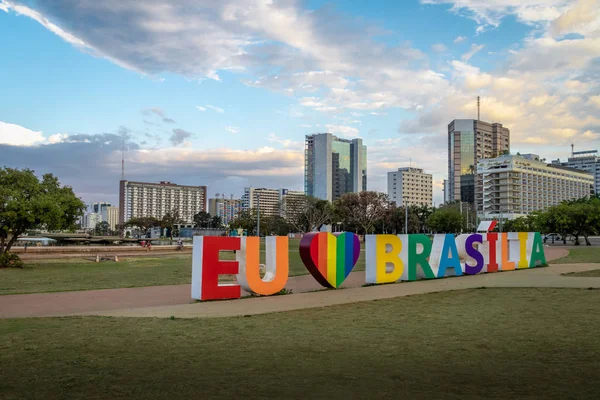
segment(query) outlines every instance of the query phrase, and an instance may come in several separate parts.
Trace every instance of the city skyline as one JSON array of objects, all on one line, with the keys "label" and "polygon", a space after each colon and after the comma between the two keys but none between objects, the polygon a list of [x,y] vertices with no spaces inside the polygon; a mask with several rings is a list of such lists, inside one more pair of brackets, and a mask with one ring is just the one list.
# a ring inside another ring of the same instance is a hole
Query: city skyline
[{"label": "city skyline", "polygon": [[[0,1],[0,34],[12,40],[0,43],[3,61],[0,71],[0,88],[11,95],[0,97],[0,155],[7,166],[54,173],[88,203],[104,200],[117,205],[123,134],[126,138],[126,180],[150,182],[170,181],[183,185],[207,185],[210,193],[223,192],[241,196],[244,187],[282,187],[302,191],[304,172],[304,136],[325,131],[346,139],[362,138],[368,149],[368,189],[386,192],[386,172],[411,164],[433,174],[435,204],[442,203],[442,181],[447,178],[446,125],[455,119],[477,119],[476,98],[481,95],[481,120],[501,123],[511,131],[511,152],[538,153],[549,160],[568,158],[572,142],[577,150],[597,150],[600,137],[600,48],[597,32],[600,22],[597,0],[544,0],[521,2],[519,6],[506,5],[506,1],[426,0],[407,2],[381,2],[376,9],[356,2],[227,0],[222,2],[185,1],[168,9],[155,0],[121,4],[116,15],[116,2],[77,1],[77,13],[73,2]],[[189,4],[205,5],[189,12]],[[213,30],[204,28],[210,20]]]}]

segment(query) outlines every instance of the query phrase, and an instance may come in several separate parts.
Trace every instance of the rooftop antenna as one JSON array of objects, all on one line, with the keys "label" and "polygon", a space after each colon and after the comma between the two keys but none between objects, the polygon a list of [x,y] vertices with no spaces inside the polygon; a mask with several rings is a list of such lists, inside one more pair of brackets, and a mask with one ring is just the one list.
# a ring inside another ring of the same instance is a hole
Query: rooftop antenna
[{"label": "rooftop antenna", "polygon": [[125,165],[124,161],[125,149],[125,132],[123,135],[122,154],[122,169],[121,180],[125,180]]},{"label": "rooftop antenna", "polygon": [[477,120],[480,121],[480,96],[478,96],[477,99]]},{"label": "rooftop antenna", "polygon": [[572,154],[571,152],[571,157],[574,157],[574,144],[571,144]]}]

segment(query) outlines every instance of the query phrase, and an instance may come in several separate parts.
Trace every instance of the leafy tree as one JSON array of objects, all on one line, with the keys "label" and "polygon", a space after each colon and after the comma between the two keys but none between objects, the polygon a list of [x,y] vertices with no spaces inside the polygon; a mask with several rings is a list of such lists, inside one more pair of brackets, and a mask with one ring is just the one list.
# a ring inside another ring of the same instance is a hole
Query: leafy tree
[{"label": "leafy tree", "polygon": [[284,205],[284,214],[291,227],[295,230],[299,232],[305,233],[319,230],[324,224],[331,223],[334,212],[333,206],[329,201],[320,199],[313,197],[308,196],[304,197],[288,197]]},{"label": "leafy tree", "polygon": [[212,228],[219,229],[223,227],[222,218],[219,216],[215,216],[211,218],[210,227]]},{"label": "leafy tree", "polygon": [[198,228],[207,228],[211,227],[212,217],[210,214],[204,211],[201,211],[195,215],[193,219],[194,219],[195,226]]},{"label": "leafy tree", "polygon": [[136,217],[138,218],[133,218],[126,222],[124,225],[128,227],[136,227],[140,229],[145,235],[150,228],[157,227],[161,225],[161,221],[153,217]]},{"label": "leafy tree", "polygon": [[97,224],[94,230],[94,234],[96,235],[105,236],[109,235],[110,231],[110,226],[107,221],[100,222],[102,223]]},{"label": "leafy tree", "polygon": [[174,234],[175,226],[184,222],[180,216],[179,212],[177,210],[173,210],[166,213],[163,217],[160,224],[161,228],[166,229],[169,234],[170,240],[172,242]]},{"label": "leafy tree", "polygon": [[238,213],[237,217],[230,221],[229,226],[232,229],[242,229],[246,230],[250,233],[255,231],[257,223],[256,218],[256,209],[250,210],[243,210]]},{"label": "leafy tree", "polygon": [[290,231],[290,226],[287,220],[281,216],[275,215],[261,218],[261,223],[260,227],[261,231],[261,235],[266,236],[272,235],[277,236],[287,236]]},{"label": "leafy tree", "polygon": [[41,180],[35,176],[34,171],[26,169],[1,168],[0,173],[0,250],[2,254],[8,253],[18,238],[27,230],[42,228],[49,230],[68,230],[75,229],[77,220],[82,215],[86,207],[83,201],[75,196],[72,188],[60,184],[58,178],[51,174],[44,174]]},{"label": "leafy tree", "polygon": [[437,209],[428,217],[427,224],[432,231],[438,233],[454,233],[461,232],[463,224],[463,219],[459,210],[454,207],[450,206],[448,207],[444,207]]},{"label": "leafy tree", "polygon": [[417,217],[419,222],[419,233],[423,233],[427,232],[427,223],[428,219],[432,214],[434,210],[427,205],[422,205],[418,206],[414,206],[410,207],[414,213]]},{"label": "leafy tree", "polygon": [[334,202],[334,206],[337,212],[337,215],[341,218],[345,225],[355,226],[359,233],[368,234],[373,232],[376,222],[384,217],[389,208],[389,197],[384,193],[369,191],[364,191],[359,193],[347,193]]}]

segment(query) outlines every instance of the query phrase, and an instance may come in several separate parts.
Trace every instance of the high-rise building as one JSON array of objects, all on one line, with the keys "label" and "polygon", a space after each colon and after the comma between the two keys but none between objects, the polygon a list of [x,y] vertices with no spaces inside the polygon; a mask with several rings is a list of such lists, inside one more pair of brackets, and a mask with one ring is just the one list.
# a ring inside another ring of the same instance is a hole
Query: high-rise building
[{"label": "high-rise building", "polygon": [[93,213],[88,213],[84,215],[82,228],[85,229],[95,229],[97,225],[101,223],[102,221],[101,217],[99,214],[95,213],[91,212]]},{"label": "high-rise building", "polygon": [[475,199],[475,183],[476,167],[479,160],[495,157],[510,152],[510,131],[499,123],[491,123],[470,119],[458,119],[451,122],[448,126],[448,193],[449,201],[459,201],[473,203]]},{"label": "high-rise building", "polygon": [[344,194],[351,192],[359,192],[367,190],[367,147],[362,143],[362,139],[349,140],[339,138],[329,133],[306,135],[305,142],[305,191],[306,195],[330,201],[336,200]]},{"label": "high-rise building", "polygon": [[572,156],[565,162],[561,162],[560,159],[551,161],[553,165],[559,165],[590,172],[594,177],[595,182],[594,185],[594,191],[596,194],[600,194],[600,158],[597,150],[584,151],[572,152]]},{"label": "high-rise building", "polygon": [[450,202],[449,191],[449,182],[446,178],[444,181],[443,179],[443,203],[448,203]]},{"label": "high-rise building", "polygon": [[222,198],[217,198],[219,197],[209,199],[208,204],[208,211],[211,216],[217,216],[221,218],[223,225],[228,226],[231,220],[235,219],[238,215],[242,208],[242,199]]},{"label": "high-rise building", "polygon": [[426,205],[431,207],[433,205],[432,184],[432,175],[424,173],[422,169],[409,167],[399,168],[398,171],[388,172],[388,197],[399,206]]},{"label": "high-rise building", "polygon": [[102,215],[105,209],[112,206],[110,203],[104,202],[96,202],[98,203],[93,203],[90,207],[90,212]]},{"label": "high-rise building", "polygon": [[117,207],[110,206],[102,208],[102,211],[101,218],[104,223],[104,221],[108,223],[110,230],[115,231],[116,227],[119,222],[119,208]]},{"label": "high-rise building", "polygon": [[476,204],[478,216],[483,219],[499,218],[504,219],[512,219],[530,214],[535,211],[542,210],[566,200],[588,197],[593,190],[594,178],[590,173],[575,169],[546,163],[540,160],[539,156],[532,154],[524,155],[505,155],[495,158],[480,160],[477,166],[477,195]]},{"label": "high-rise building", "polygon": [[246,187],[244,190],[244,194],[242,197],[242,210],[260,209],[261,215],[270,216],[281,216],[285,217],[286,202],[291,198],[295,198],[302,202],[306,195],[300,191],[293,191],[286,189],[273,189]]},{"label": "high-rise building", "polygon": [[160,219],[169,212],[177,211],[181,219],[186,223],[192,223],[194,215],[201,211],[206,211],[207,190],[206,186],[186,186],[174,184],[170,182],[151,183],[135,182],[124,180],[120,180],[120,214],[119,223],[121,224],[133,218],[142,217],[152,217]]}]

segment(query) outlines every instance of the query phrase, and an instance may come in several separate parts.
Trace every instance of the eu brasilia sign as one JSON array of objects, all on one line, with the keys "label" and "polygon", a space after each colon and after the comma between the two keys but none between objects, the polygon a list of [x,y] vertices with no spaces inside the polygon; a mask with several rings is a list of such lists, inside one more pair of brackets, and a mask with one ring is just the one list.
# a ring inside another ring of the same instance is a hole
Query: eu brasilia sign
[{"label": "eu brasilia sign", "polygon": [[[497,233],[453,235],[435,235],[432,242],[427,235],[366,235],[365,240],[365,283],[379,284],[467,275],[532,268],[547,264],[540,232],[522,232],[517,233]],[[236,299],[241,297],[241,288],[250,293],[266,296],[276,294],[285,288],[289,273],[289,250],[287,237],[267,237],[265,245],[265,272],[262,278],[260,268],[260,241],[258,237],[194,237],[192,284],[192,298],[202,300]],[[317,282],[327,288],[337,288],[343,283],[355,266],[360,256],[361,248],[358,236],[348,232],[334,234],[321,232],[305,234],[299,245],[300,256],[307,269]],[[219,255],[220,251],[236,251],[236,260],[220,260]],[[219,275],[236,275],[237,283],[219,283]]]}]

